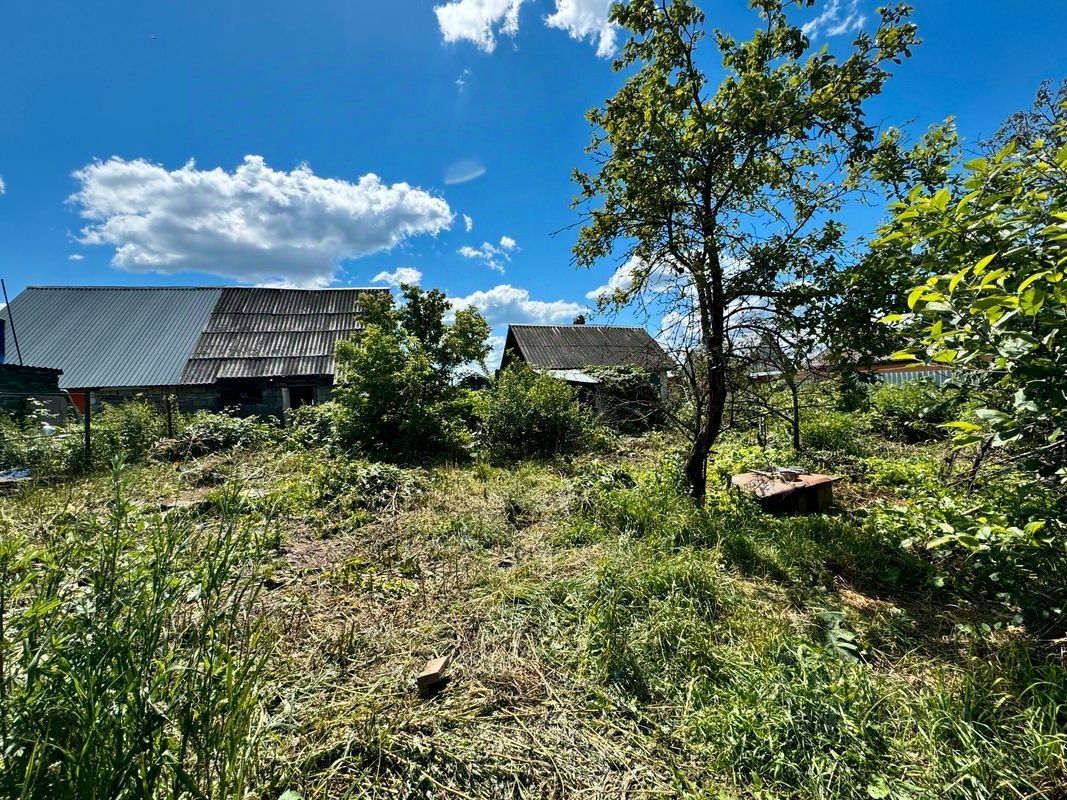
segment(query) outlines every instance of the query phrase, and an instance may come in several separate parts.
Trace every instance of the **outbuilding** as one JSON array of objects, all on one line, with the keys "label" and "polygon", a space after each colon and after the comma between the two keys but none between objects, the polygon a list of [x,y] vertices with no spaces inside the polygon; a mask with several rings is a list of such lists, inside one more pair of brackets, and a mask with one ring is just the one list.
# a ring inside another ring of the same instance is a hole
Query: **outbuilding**
[{"label": "outbuilding", "polygon": [[[389,291],[381,288],[308,290],[242,287],[43,287],[29,287],[11,302],[10,313],[16,327],[23,364],[63,370],[58,383],[83,411],[86,403],[119,402],[138,396],[159,402],[174,396],[181,411],[235,407],[248,414],[279,415],[291,407],[326,400],[331,394],[335,371],[333,353],[336,342],[359,333],[367,294]],[[5,345],[10,353],[15,346],[9,325]]]}]

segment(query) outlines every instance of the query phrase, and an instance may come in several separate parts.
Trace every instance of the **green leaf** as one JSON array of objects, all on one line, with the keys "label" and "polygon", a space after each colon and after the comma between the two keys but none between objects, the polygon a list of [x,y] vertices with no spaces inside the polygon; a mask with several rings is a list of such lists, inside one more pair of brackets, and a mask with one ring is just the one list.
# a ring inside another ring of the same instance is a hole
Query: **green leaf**
[{"label": "green leaf", "polygon": [[891,791],[887,783],[884,778],[878,777],[871,781],[867,786],[867,795],[875,800],[883,800],[890,797]]},{"label": "green leaf", "polygon": [[979,260],[975,265],[973,269],[975,275],[981,275],[984,271],[997,255],[997,253],[992,253]]},{"label": "green leaf", "polygon": [[907,351],[896,351],[890,357],[890,359],[896,361],[918,361],[919,359],[913,354]]}]

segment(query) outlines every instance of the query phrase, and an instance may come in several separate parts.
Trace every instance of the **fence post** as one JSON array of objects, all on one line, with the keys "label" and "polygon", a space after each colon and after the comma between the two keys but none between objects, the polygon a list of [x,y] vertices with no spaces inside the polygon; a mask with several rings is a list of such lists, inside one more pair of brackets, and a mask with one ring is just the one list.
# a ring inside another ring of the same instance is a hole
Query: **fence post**
[{"label": "fence post", "polygon": [[85,421],[84,440],[85,464],[87,471],[91,470],[92,464],[91,429],[91,390],[85,389]]},{"label": "fence post", "polygon": [[173,421],[172,402],[170,394],[166,394],[165,397],[166,421],[167,427],[167,437],[173,439],[174,435]]}]

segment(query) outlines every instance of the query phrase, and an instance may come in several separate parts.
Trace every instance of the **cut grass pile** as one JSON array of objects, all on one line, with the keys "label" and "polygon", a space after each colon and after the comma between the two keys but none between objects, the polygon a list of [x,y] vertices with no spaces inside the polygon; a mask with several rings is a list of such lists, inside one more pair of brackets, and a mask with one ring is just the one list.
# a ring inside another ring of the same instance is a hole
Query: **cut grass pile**
[{"label": "cut grass pile", "polygon": [[[665,441],[624,439],[616,453],[570,461],[405,469],[274,450],[221,454],[175,465],[151,465],[0,499],[3,638],[0,793],[14,797],[190,797],[415,798],[588,797],[787,798],[1062,797],[1067,780],[1067,674],[1062,655],[1001,616],[938,587],[931,569],[854,513],[790,519],[770,519],[741,498],[715,492],[707,509],[694,509],[678,492]],[[428,658],[451,654],[448,685],[432,699],[419,698],[413,678]],[[892,464],[879,463],[880,484],[854,483],[848,504],[896,490]],[[723,455],[725,471],[752,455],[735,451]]]}]

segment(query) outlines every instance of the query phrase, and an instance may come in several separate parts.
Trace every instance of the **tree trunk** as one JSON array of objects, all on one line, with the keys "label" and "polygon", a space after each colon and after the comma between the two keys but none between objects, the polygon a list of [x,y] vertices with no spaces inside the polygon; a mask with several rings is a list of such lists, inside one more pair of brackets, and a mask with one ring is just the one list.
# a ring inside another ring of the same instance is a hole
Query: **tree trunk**
[{"label": "tree trunk", "polygon": [[791,384],[790,387],[792,403],[792,413],[791,422],[793,447],[794,451],[799,453],[802,448],[800,420],[799,389],[795,384]]},{"label": "tree trunk", "polygon": [[709,358],[707,384],[707,406],[703,421],[692,443],[686,459],[684,471],[687,489],[696,504],[703,506],[706,500],[707,490],[707,467],[709,456],[721,430],[727,404],[725,360],[720,353],[717,357]]}]

